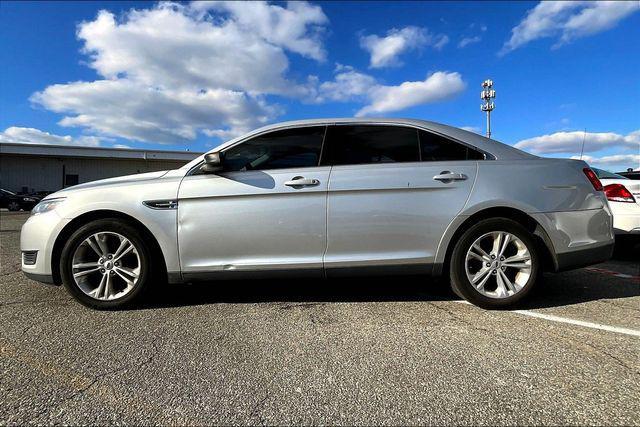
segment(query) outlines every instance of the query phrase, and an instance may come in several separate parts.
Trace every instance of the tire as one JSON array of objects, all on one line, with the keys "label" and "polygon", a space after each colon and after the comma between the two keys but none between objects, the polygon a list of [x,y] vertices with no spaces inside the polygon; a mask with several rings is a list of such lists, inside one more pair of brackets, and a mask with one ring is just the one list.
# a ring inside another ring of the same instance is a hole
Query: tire
[{"label": "tire", "polygon": [[19,211],[20,209],[20,205],[16,202],[9,202],[7,206],[7,209],[10,211]]},{"label": "tire", "polygon": [[[450,274],[452,289],[459,296],[473,304],[486,309],[496,309],[511,308],[526,298],[534,288],[541,271],[541,259],[535,241],[529,232],[521,224],[506,218],[493,218],[480,221],[466,230],[458,240],[451,255]],[[510,237],[502,255],[495,248],[495,241],[502,235],[501,247],[508,234]],[[471,249],[473,244],[481,249]],[[477,286],[472,285],[473,279]]]},{"label": "tire", "polygon": [[[152,278],[153,265],[152,252],[143,235],[132,225],[120,219],[112,218],[90,221],[73,233],[64,246],[60,260],[60,269],[63,285],[74,298],[85,306],[96,309],[118,309],[130,306],[142,297]],[[125,244],[124,254],[120,256],[118,250],[121,244]],[[124,240],[129,242],[133,247],[131,250]],[[83,268],[74,268],[74,260],[77,265]]]}]

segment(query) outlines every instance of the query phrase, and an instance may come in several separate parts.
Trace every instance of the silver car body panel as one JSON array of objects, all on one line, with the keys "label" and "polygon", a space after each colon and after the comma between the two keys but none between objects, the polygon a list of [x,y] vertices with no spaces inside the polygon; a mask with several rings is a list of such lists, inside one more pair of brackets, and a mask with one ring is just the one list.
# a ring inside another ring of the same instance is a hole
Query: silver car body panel
[{"label": "silver car body panel", "polygon": [[[60,232],[75,218],[97,211],[111,211],[130,216],[144,225],[158,241],[170,276],[231,274],[253,271],[287,271],[329,274],[355,267],[398,266],[403,268],[441,265],[457,228],[472,215],[489,208],[506,207],[525,212],[538,222],[556,255],[613,244],[611,211],[603,194],[595,191],[582,172],[587,165],[583,161],[541,158],[467,131],[431,122],[399,119],[325,119],[287,122],[265,127],[220,145],[210,152],[221,151],[257,135],[274,130],[306,126],[357,123],[410,126],[441,134],[486,153],[486,161],[426,162],[302,168],[200,175],[193,173],[203,161],[203,155],[177,170],[116,178],[79,185],[50,195],[47,199],[65,197],[66,201],[53,211],[31,217],[22,228],[21,244],[22,250],[37,250],[40,254],[35,265],[23,265],[23,270],[36,275],[52,275],[52,249]],[[296,176],[319,180],[317,185],[299,188],[283,185]],[[446,171],[464,174],[465,180],[447,182],[435,181],[432,177]]]},{"label": "silver car body panel", "polygon": [[[304,269],[322,271],[322,260],[326,246],[326,195],[331,167],[287,169],[227,173],[223,175],[188,175],[182,182],[178,202],[178,234],[182,271],[186,273],[265,269]],[[295,177],[315,179],[319,182],[316,186],[296,188],[283,184]]]},{"label": "silver car body panel", "polygon": [[[390,265],[409,264],[429,265],[434,262],[440,240],[447,226],[462,210],[471,192],[476,176],[478,162],[463,161],[459,162],[438,162],[396,163],[372,165],[334,166],[331,172],[328,199],[328,236],[327,249],[324,261],[326,268],[362,267],[380,264]],[[467,179],[445,183],[434,180],[433,177],[449,170],[464,174]]]}]

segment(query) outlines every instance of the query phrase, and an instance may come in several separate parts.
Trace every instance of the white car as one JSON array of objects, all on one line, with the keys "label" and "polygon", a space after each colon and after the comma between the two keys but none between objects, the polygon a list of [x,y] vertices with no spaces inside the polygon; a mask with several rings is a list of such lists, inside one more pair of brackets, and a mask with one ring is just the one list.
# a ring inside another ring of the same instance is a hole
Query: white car
[{"label": "white car", "polygon": [[592,168],[602,183],[604,192],[607,198],[614,217],[614,231],[616,235],[636,235],[640,236],[640,181],[634,181],[623,176],[600,169]]}]

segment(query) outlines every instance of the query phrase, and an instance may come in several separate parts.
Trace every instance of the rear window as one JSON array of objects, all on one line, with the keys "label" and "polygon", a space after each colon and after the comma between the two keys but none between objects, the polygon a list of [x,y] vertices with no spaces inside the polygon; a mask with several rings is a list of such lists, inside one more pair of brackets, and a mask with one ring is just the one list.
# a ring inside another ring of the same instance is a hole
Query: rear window
[{"label": "rear window", "polygon": [[484,160],[483,154],[464,145],[451,140],[443,136],[422,130],[418,131],[419,136],[422,161],[442,161],[465,160]]},{"label": "rear window", "polygon": [[322,163],[326,165],[349,165],[382,163],[415,162],[419,161],[419,147],[416,129],[399,126],[352,125],[329,126],[325,142]]},{"label": "rear window", "polygon": [[608,171],[596,168],[591,168],[599,179],[628,179],[628,178]]}]

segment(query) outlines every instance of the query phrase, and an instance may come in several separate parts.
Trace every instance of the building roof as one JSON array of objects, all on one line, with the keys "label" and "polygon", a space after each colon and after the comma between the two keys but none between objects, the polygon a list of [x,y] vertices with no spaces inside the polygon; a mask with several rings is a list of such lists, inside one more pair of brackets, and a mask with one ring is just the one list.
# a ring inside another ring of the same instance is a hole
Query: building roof
[{"label": "building roof", "polygon": [[69,146],[38,144],[0,143],[0,154],[9,154],[30,156],[51,157],[94,158],[106,159],[106,158],[134,160],[180,161],[189,162],[203,153],[196,152],[163,150],[154,150],[119,148]]}]

